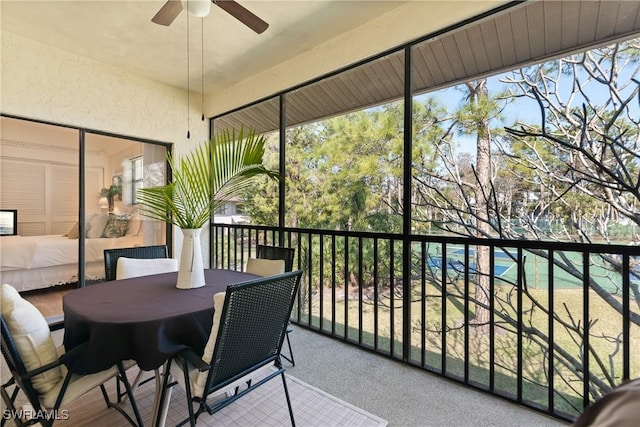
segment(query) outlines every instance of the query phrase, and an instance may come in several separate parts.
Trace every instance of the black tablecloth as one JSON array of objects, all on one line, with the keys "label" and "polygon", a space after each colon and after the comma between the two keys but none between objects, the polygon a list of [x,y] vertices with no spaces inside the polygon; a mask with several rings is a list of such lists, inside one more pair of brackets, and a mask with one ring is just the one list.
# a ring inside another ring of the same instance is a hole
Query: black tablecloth
[{"label": "black tablecloth", "polygon": [[63,297],[64,322],[65,326],[64,346],[68,350],[86,342],[88,346],[79,361],[68,367],[75,373],[86,374],[104,370],[123,360],[134,359],[143,370],[152,370],[158,368],[172,355],[188,346],[201,354],[209,337],[213,316],[213,294],[226,290],[227,285],[241,282],[259,277],[251,274],[227,270],[205,270],[206,286],[188,290],[176,288],[177,272],[112,281],[93,285],[70,292]]}]

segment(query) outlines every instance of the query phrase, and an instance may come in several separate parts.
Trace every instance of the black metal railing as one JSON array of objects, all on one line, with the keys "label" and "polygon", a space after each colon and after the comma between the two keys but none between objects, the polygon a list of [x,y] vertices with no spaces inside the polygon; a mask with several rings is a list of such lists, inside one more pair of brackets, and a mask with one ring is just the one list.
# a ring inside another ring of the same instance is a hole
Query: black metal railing
[{"label": "black metal railing", "polygon": [[447,236],[427,236],[317,230],[258,226],[215,224],[212,228],[212,263],[213,267],[242,270],[247,258],[255,256],[257,244],[271,244],[296,248],[294,268],[305,270],[292,320],[299,325],[516,402],[565,420],[574,420],[585,407],[620,383],[640,375],[640,359],[637,354],[640,343],[640,247],[634,246],[467,238]]}]

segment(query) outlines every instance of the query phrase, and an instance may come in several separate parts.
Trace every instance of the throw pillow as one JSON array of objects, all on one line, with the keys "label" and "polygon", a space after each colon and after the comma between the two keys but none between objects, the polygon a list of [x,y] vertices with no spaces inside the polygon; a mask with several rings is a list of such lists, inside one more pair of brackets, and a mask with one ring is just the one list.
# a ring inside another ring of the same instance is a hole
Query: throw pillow
[{"label": "throw pillow", "polygon": [[[33,370],[57,360],[58,356],[49,328],[45,319],[38,309],[29,302],[21,297],[15,288],[7,284],[2,284],[0,301],[2,314],[10,331],[27,370]],[[31,378],[34,388],[40,393],[46,393],[59,383],[63,376],[62,368],[59,366]]]},{"label": "throw pillow", "polygon": [[100,214],[93,213],[91,214],[87,214],[85,217],[85,237],[88,232],[90,228],[91,222],[93,218],[100,215]]},{"label": "throw pillow", "polygon": [[133,218],[129,220],[129,224],[127,229],[126,236],[137,236],[139,232],[141,225],[141,220],[136,218]]},{"label": "throw pillow", "polygon": [[113,215],[112,214],[109,218],[104,230],[102,237],[108,238],[112,238],[123,237],[127,231],[129,220],[125,218],[123,218]]},{"label": "throw pillow", "polygon": [[79,224],[80,223],[76,222],[69,231],[66,236],[70,239],[78,239],[79,237]]},{"label": "throw pillow", "polygon": [[89,238],[100,238],[104,235],[104,230],[109,220],[109,215],[98,214],[92,217],[89,223],[89,228],[86,237]]}]

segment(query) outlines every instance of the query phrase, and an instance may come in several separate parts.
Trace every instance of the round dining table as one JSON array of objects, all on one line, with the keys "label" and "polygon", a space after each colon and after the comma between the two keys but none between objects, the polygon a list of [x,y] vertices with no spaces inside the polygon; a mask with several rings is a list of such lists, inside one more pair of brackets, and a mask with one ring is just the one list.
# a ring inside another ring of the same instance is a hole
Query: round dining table
[{"label": "round dining table", "polygon": [[206,269],[205,274],[206,286],[192,289],[176,289],[177,272],[168,273],[104,282],[71,291],[63,297],[64,325],[64,346],[68,350],[80,345],[87,345],[78,361],[67,367],[73,372],[80,374],[90,374],[106,369],[123,360],[134,360],[142,370],[156,370],[172,355],[189,346],[201,355],[209,337],[213,319],[213,295],[218,292],[225,292],[228,285],[254,279],[260,276],[237,271],[217,269]]}]

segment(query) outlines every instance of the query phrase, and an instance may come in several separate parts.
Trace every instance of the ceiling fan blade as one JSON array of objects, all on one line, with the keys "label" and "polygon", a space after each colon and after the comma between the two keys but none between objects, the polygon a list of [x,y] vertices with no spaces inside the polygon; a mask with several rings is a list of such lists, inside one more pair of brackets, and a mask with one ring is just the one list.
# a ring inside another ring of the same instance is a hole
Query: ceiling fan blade
[{"label": "ceiling fan blade", "polygon": [[151,20],[153,22],[157,24],[168,26],[172,23],[182,10],[183,8],[182,4],[180,0],[168,0],[156,14]]},{"label": "ceiling fan blade", "polygon": [[257,33],[260,34],[268,28],[268,24],[257,16],[233,0],[212,0],[214,4],[215,4],[227,12]]}]

